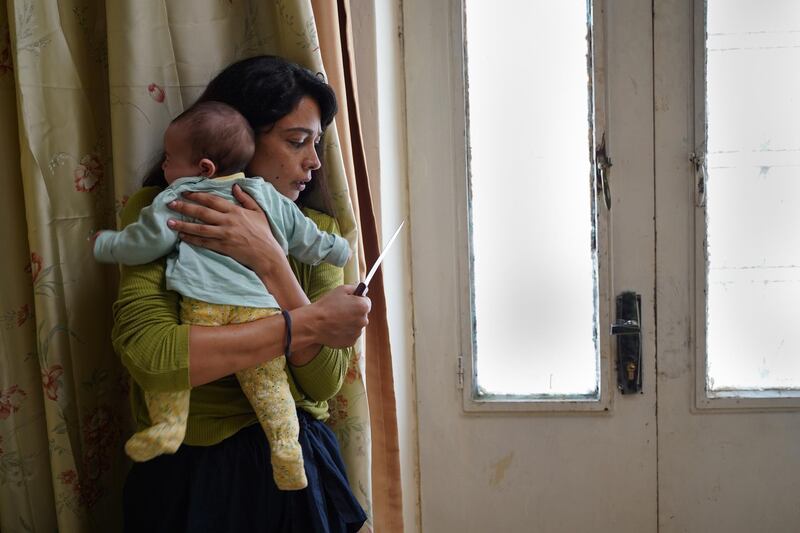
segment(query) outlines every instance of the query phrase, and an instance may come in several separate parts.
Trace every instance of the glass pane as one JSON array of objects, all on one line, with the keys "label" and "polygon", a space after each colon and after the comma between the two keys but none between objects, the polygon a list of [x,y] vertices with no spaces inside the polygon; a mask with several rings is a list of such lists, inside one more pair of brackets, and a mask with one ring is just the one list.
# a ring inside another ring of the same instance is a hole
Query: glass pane
[{"label": "glass pane", "polygon": [[707,388],[712,393],[741,390],[759,391],[800,388],[800,126],[800,3],[796,0],[709,0],[707,4],[707,123],[708,145],[707,228],[708,285],[707,308]]},{"label": "glass pane", "polygon": [[599,391],[596,337],[595,257],[592,251],[593,222],[590,171],[589,77],[587,66],[587,4],[581,1],[466,1],[466,19],[472,226],[475,345],[478,394],[485,396],[498,395],[598,397]]}]

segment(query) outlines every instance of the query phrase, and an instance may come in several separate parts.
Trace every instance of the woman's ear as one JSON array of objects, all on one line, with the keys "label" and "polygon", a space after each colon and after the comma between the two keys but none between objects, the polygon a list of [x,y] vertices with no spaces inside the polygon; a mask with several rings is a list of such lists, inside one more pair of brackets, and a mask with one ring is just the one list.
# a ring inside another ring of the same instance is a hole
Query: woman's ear
[{"label": "woman's ear", "polygon": [[209,158],[204,158],[199,161],[199,167],[201,171],[199,176],[206,177],[213,177],[216,173],[216,166]]}]

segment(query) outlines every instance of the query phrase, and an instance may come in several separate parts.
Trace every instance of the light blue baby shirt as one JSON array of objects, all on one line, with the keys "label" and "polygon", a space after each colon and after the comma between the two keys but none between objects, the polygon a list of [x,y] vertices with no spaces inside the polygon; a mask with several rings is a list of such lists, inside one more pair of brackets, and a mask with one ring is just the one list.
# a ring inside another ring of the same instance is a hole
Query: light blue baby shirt
[{"label": "light blue baby shirt", "polygon": [[307,218],[293,202],[281,194],[268,182],[260,178],[246,178],[242,172],[230,176],[215,178],[189,177],[177,179],[154,199],[151,205],[142,210],[138,220],[120,231],[103,231],[96,240],[94,247],[95,258],[102,262],[130,265],[146,264],[168,254],[166,265],[167,288],[185,296],[212,303],[264,308],[279,308],[277,301],[269,294],[261,280],[253,271],[229,257],[204,248],[190,245],[180,240],[177,233],[166,225],[169,218],[191,220],[168,208],[167,203],[177,199],[188,201],[182,197],[182,192],[208,192],[237,203],[232,194],[232,185],[237,184],[254,199],[267,215],[274,236],[284,252],[309,265],[325,262],[342,267],[350,257],[349,243],[340,236],[320,231],[314,222]]}]

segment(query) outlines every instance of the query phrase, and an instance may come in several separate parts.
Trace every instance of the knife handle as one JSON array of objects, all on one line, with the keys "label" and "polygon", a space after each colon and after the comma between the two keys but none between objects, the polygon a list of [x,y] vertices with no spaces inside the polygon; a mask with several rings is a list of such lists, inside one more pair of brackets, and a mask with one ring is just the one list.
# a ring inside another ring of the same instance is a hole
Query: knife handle
[{"label": "knife handle", "polygon": [[357,296],[365,296],[368,290],[368,286],[365,283],[361,282],[357,285],[357,286],[353,294]]}]

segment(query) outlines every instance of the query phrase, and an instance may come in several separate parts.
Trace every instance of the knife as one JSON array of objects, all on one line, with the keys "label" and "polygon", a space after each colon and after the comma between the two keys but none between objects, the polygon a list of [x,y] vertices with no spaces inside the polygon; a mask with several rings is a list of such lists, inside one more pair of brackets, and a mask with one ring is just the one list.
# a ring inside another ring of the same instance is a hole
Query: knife
[{"label": "knife", "polygon": [[359,296],[365,295],[368,290],[368,285],[381,264],[386,254],[398,236],[405,223],[405,218],[400,224],[381,253],[372,266],[364,280],[358,284],[354,292],[354,295]]}]

